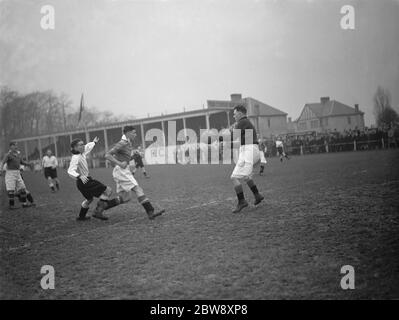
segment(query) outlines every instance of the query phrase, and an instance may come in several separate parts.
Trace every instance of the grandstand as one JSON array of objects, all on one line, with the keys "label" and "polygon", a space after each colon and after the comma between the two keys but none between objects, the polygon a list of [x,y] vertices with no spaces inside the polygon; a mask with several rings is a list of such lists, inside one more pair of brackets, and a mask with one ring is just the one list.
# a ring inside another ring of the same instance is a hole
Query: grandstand
[{"label": "grandstand", "polygon": [[165,138],[167,142],[168,121],[176,121],[176,132],[178,132],[183,129],[189,128],[195,131],[198,137],[201,129],[206,129],[214,128],[219,130],[224,127],[229,127],[233,120],[231,108],[218,107],[210,109],[198,109],[180,113],[137,119],[105,125],[83,128],[78,130],[56,133],[55,134],[15,139],[20,145],[20,149],[24,157],[29,161],[35,161],[41,159],[46,150],[49,149],[60,159],[61,163],[70,157],[70,144],[73,139],[81,138],[84,141],[90,141],[96,136],[100,138],[100,141],[92,154],[93,159],[98,158],[97,165],[93,166],[106,166],[105,160],[102,158],[105,152],[115,143],[121,139],[123,125],[133,125],[137,127],[137,143],[136,147],[140,145],[144,148],[153,140],[146,141],[145,133],[152,129],[160,129],[166,133]]},{"label": "grandstand", "polygon": [[145,134],[151,129],[160,129],[165,135],[165,141],[168,141],[168,121],[176,121],[176,133],[183,129],[192,129],[200,138],[200,129],[213,129],[220,130],[224,128],[228,128],[234,122],[232,108],[237,104],[244,104],[248,110],[248,116],[255,125],[262,137],[266,136],[270,137],[274,134],[278,134],[286,132],[286,118],[287,114],[277,109],[250,97],[242,98],[240,94],[231,94],[231,100],[208,100],[207,108],[193,110],[177,113],[137,119],[109,124],[83,128],[77,130],[61,132],[51,134],[15,139],[20,145],[20,149],[26,159],[35,162],[42,158],[47,149],[51,149],[53,153],[60,161],[60,165],[66,165],[70,157],[70,144],[73,139],[79,138],[86,142],[90,141],[96,136],[101,139],[91,156],[94,167],[103,167],[108,165],[103,158],[106,149],[108,149],[121,138],[123,125],[133,125],[137,127],[137,144],[135,147],[141,146],[145,148],[152,143],[152,138]]}]

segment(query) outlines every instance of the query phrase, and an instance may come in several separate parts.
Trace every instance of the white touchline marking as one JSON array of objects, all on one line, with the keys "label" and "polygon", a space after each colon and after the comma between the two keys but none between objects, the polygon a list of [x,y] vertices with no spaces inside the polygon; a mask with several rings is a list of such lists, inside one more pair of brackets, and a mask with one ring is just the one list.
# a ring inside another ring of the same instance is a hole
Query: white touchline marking
[{"label": "white touchline marking", "polygon": [[199,205],[196,206],[188,207],[187,210],[191,209],[198,208],[201,206]]},{"label": "white touchline marking", "polygon": [[31,246],[31,243],[25,243],[24,245],[16,247],[10,247],[8,250],[0,249],[0,253],[2,251],[16,251],[22,249],[27,248]]}]

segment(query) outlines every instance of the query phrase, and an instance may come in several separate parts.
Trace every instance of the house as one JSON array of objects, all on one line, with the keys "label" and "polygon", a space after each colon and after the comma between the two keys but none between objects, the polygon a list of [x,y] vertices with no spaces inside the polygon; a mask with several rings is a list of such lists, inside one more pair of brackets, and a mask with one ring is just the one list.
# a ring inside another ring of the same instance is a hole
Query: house
[{"label": "house", "polygon": [[294,124],[294,129],[296,133],[305,133],[309,132],[324,133],[335,131],[342,132],[346,130],[354,129],[356,128],[360,130],[364,128],[364,112],[359,110],[359,105],[355,103],[354,108],[335,100],[332,100],[328,97],[321,97],[320,102],[314,103],[309,103],[305,104],[299,117]]},{"label": "house", "polygon": [[[212,110],[214,108],[231,108],[231,120],[232,118],[232,112],[235,105],[242,104],[247,108],[247,115],[250,120],[251,121],[262,138],[269,138],[275,135],[283,134],[287,132],[287,113],[284,112],[265,103],[250,97],[242,98],[242,94],[231,94],[231,100],[208,100],[207,103],[208,109]],[[231,123],[233,123],[232,119]]]}]

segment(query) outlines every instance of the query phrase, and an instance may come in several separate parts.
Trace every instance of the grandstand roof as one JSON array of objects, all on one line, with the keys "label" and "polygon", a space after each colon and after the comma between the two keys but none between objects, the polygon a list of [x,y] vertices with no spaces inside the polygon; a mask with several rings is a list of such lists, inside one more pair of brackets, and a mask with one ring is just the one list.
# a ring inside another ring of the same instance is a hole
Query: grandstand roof
[{"label": "grandstand roof", "polygon": [[207,100],[208,109],[209,108],[211,109],[219,107],[232,108],[238,104],[241,103],[245,104],[246,106],[253,105],[259,105],[260,109],[260,115],[265,116],[285,116],[288,114],[284,112],[265,103],[251,97],[247,97],[242,99],[234,101],[228,100]]},{"label": "grandstand roof", "polygon": [[125,125],[138,125],[143,124],[154,123],[162,121],[168,121],[177,120],[177,119],[194,117],[204,115],[208,113],[211,114],[216,113],[222,111],[229,111],[229,108],[219,106],[211,109],[200,109],[192,110],[176,113],[159,115],[145,118],[141,118],[131,119],[126,121],[95,125],[82,128],[78,128],[71,130],[54,132],[50,133],[43,134],[36,136],[25,137],[21,137],[14,139],[14,141],[33,140],[39,138],[43,138],[50,137],[55,135],[59,135],[81,133],[87,131],[92,131],[122,127]]}]

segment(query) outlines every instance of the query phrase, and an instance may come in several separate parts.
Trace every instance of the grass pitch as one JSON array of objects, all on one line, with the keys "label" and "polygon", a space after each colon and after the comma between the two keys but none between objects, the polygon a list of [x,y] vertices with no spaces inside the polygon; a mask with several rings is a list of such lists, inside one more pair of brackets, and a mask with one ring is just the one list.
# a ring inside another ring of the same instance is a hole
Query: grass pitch
[{"label": "grass pitch", "polygon": [[[60,168],[61,192],[52,195],[42,174],[24,173],[26,184],[38,204],[36,208],[8,211],[6,195],[3,191],[0,221],[0,299],[19,299],[122,299],[345,299],[399,298],[399,150],[394,150],[374,151],[298,156],[282,163],[276,158],[269,159],[263,177],[255,176],[255,181],[266,200],[258,207],[250,207],[237,214],[230,213],[236,202],[234,191],[229,178],[233,165],[171,165],[146,167],[152,177],[146,180],[139,172],[137,179],[155,205],[167,209],[165,215],[152,221],[148,220],[143,209],[135,200],[108,211],[110,219],[104,222],[93,219],[87,222],[75,222],[82,199],[72,179]],[[52,265],[55,270],[55,290],[43,290],[40,285],[42,265]],[[342,290],[340,269],[344,265],[352,265],[355,269],[355,290]],[[115,188],[110,169],[98,169],[90,171],[93,177]],[[245,187],[246,198],[253,202],[249,189]]]}]

